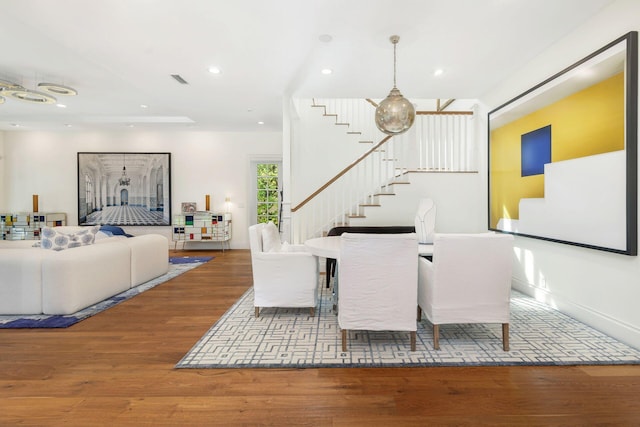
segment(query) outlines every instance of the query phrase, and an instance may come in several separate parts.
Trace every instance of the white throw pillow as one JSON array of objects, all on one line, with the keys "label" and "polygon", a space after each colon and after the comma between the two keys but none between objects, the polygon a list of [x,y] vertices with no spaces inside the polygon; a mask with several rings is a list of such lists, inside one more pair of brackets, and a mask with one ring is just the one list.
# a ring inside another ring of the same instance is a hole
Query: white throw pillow
[{"label": "white throw pillow", "polygon": [[41,248],[58,251],[93,244],[95,240],[95,236],[101,227],[99,225],[91,227],[85,227],[74,233],[65,233],[57,229],[57,227],[43,227],[41,238]]},{"label": "white throw pillow", "polygon": [[113,236],[113,234],[102,231],[98,231],[95,236],[95,242],[97,242],[101,240],[106,239]]},{"label": "white throw pillow", "polygon": [[277,228],[273,222],[269,222],[262,230],[262,236],[263,252],[279,252],[281,249],[281,245],[280,236]]}]

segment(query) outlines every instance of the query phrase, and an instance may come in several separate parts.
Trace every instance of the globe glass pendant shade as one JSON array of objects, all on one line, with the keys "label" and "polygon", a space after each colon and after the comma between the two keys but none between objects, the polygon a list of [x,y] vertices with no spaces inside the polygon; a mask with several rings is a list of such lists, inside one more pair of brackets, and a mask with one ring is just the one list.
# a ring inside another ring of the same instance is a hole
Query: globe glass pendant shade
[{"label": "globe glass pendant shade", "polygon": [[377,106],[375,114],[375,122],[378,129],[384,133],[391,135],[395,135],[400,134],[408,130],[413,124],[415,117],[415,110],[412,104],[406,99],[402,95],[396,86],[396,48],[400,38],[396,35],[391,35],[390,40],[394,47],[393,87],[388,96]]},{"label": "globe glass pendant shade", "polygon": [[391,135],[395,135],[400,134],[406,131],[413,125],[415,117],[415,109],[411,102],[404,98],[398,89],[394,87],[389,94],[378,106],[375,113],[375,122],[378,129],[384,133]]}]

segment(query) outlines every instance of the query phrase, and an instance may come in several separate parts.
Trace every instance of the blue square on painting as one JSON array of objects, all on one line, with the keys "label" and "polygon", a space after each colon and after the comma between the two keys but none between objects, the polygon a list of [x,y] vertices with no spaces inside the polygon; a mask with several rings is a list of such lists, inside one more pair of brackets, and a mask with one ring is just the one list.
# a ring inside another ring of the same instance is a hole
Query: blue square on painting
[{"label": "blue square on painting", "polygon": [[544,174],[544,165],[551,162],[551,124],[542,128],[532,131],[521,136],[521,177]]}]

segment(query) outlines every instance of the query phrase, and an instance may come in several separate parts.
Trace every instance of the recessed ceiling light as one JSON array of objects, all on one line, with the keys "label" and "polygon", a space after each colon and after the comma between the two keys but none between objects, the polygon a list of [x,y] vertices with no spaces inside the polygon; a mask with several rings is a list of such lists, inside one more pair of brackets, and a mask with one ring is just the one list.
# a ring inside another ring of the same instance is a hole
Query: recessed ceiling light
[{"label": "recessed ceiling light", "polygon": [[436,69],[433,74],[436,77],[443,75],[444,71],[443,69]]},{"label": "recessed ceiling light", "polygon": [[148,107],[149,106],[145,104],[142,104],[141,103],[140,108],[147,109]]},{"label": "recessed ceiling light", "polygon": [[10,126],[15,127],[20,127],[20,125],[16,123],[11,123]]},{"label": "recessed ceiling light", "polygon": [[221,69],[219,67],[213,66],[208,68],[208,71],[213,74],[221,74]]},{"label": "recessed ceiling light", "polygon": [[332,36],[328,34],[323,34],[318,37],[318,38],[321,42],[328,43],[332,41]]},{"label": "recessed ceiling light", "polygon": [[264,125],[265,122],[263,121],[258,121],[257,123],[260,125]]},{"label": "recessed ceiling light", "polygon": [[65,124],[65,127],[70,128],[73,126],[70,124]]},{"label": "recessed ceiling light", "polygon": [[321,72],[322,74],[327,75],[332,74],[332,69],[326,68],[324,69],[322,69]]},{"label": "recessed ceiling light", "polygon": [[65,108],[68,107],[64,104],[61,104],[60,103],[56,104],[57,107],[61,108]]}]

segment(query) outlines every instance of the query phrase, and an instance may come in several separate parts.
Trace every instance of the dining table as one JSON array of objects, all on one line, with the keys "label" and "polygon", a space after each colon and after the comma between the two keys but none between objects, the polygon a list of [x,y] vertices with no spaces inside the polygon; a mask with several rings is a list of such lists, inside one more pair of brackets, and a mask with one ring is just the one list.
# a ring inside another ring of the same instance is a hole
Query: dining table
[{"label": "dining table", "polygon": [[[309,252],[319,257],[338,259],[340,254],[340,242],[341,236],[326,236],[324,237],[312,238],[305,241],[304,244]],[[417,256],[433,256],[433,244],[418,244]]]},{"label": "dining table", "polygon": [[[341,236],[326,236],[322,237],[312,238],[305,241],[304,244],[307,250],[318,258],[332,258],[338,260],[340,256]],[[433,244],[418,244],[417,256],[431,257],[433,254]],[[334,279],[332,292],[333,298],[333,309],[334,313],[337,313],[338,286],[338,276]]]}]

